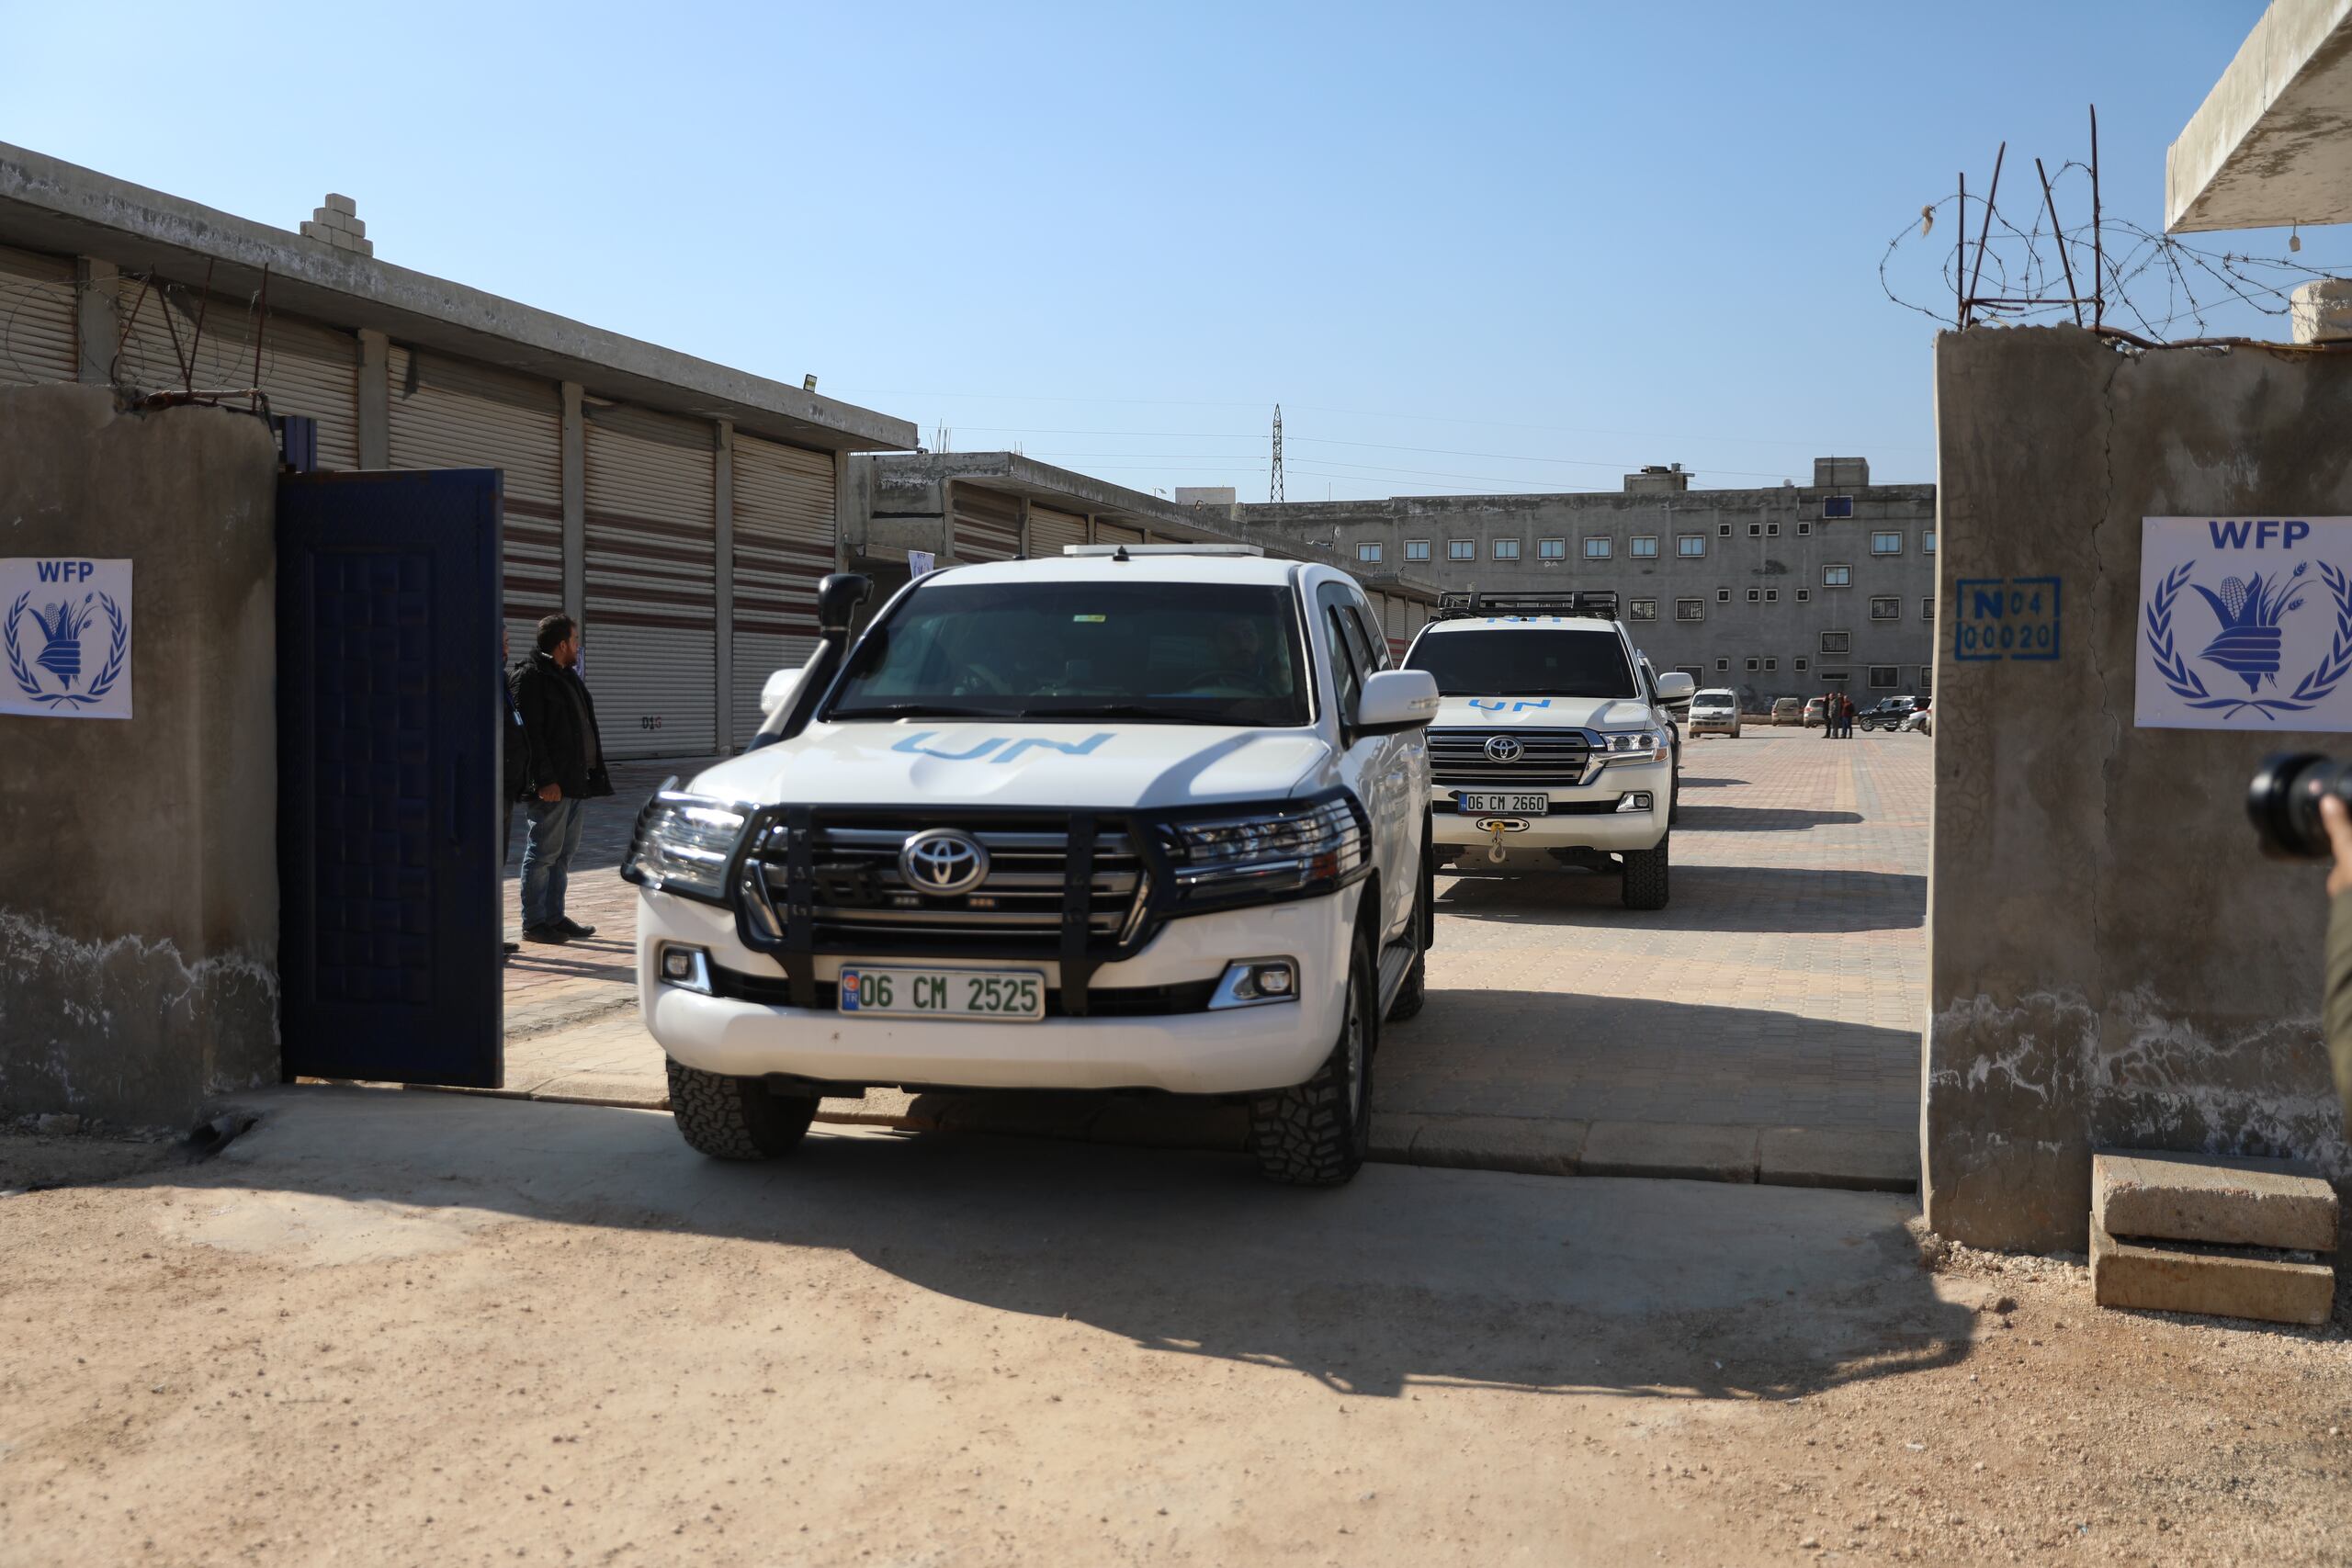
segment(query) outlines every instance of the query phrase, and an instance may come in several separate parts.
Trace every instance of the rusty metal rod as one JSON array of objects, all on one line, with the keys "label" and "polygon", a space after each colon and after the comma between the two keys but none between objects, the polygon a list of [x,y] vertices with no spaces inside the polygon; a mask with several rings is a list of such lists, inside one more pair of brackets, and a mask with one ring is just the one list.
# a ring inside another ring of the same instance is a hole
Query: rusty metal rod
[{"label": "rusty metal rod", "polygon": [[192,391],[192,372],[193,365],[199,353],[206,318],[209,312],[209,292],[215,264],[212,260],[208,260],[203,294],[194,328],[189,352],[190,369],[187,385]]},{"label": "rusty metal rod", "polygon": [[2069,290],[2068,300],[2078,327],[2083,325],[2080,303],[2072,272],[2066,245],[2054,207],[2054,198],[2041,160],[2037,156],[2035,160],[2037,171],[2045,197],[2045,203],[2053,226],[2053,239],[2059,248],[2062,265]]},{"label": "rusty metal rod", "polygon": [[2090,174],[2092,187],[2094,231],[2094,326],[2103,326],[2104,268],[2098,148],[2096,107],[2093,103],[2089,107],[2090,141]]},{"label": "rusty metal rod", "polygon": [[141,279],[141,289],[130,312],[123,321],[119,329],[114,355],[107,365],[108,382],[118,382],[121,379],[119,367],[124,346],[139,315],[153,282],[153,276],[151,272]]},{"label": "rusty metal rod", "polygon": [[[1986,197],[1986,209],[1980,230],[1979,248],[1975,267],[1970,277],[1968,290],[1973,299],[1981,278],[1981,272],[1984,255],[1989,243],[1989,230],[1997,197],[1997,186],[2006,152],[2006,141],[2002,141],[1996,153],[1996,165]],[[1962,233],[1964,244],[1964,220]]]},{"label": "rusty metal rod", "polygon": [[254,367],[252,381],[256,398],[261,383],[261,372],[264,343],[267,322],[267,289],[269,278],[269,267],[266,261],[262,273],[257,310]]},{"label": "rusty metal rod", "polygon": [[1965,212],[1966,196],[1964,169],[1959,173],[1958,212],[1955,226],[1955,330],[1964,330],[1967,324],[1968,304],[1965,276]]}]

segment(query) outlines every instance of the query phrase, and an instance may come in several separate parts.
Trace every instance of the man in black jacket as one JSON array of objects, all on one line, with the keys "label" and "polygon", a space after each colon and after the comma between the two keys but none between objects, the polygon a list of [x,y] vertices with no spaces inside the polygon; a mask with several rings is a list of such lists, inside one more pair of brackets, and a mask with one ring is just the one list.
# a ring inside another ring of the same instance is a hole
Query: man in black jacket
[{"label": "man in black jacket", "polygon": [[[500,820],[501,873],[511,851],[512,829],[515,807],[524,793],[524,783],[528,772],[528,755],[520,714],[514,702],[512,687],[514,671],[506,631],[502,624],[499,676],[503,742],[497,792],[497,808]],[[514,942],[502,942],[503,952],[510,954],[518,949]]]},{"label": "man in black jacket", "polygon": [[612,795],[589,692],[576,671],[582,644],[576,622],[560,613],[545,617],[538,625],[536,655],[514,673],[511,689],[522,722],[527,760],[524,784],[527,833],[522,865],[522,909],[526,940],[559,943],[593,935],[594,929],[569,919],[564,913],[569,865],[580,844],[585,799]]}]

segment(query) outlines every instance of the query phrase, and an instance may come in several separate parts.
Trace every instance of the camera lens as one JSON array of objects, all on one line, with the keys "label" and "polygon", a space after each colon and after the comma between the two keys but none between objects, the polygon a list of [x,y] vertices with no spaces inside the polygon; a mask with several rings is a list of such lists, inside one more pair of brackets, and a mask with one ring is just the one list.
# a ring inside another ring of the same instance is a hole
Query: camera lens
[{"label": "camera lens", "polygon": [[2352,765],[2318,753],[2275,754],[2265,761],[2249,784],[2246,806],[2264,853],[2277,859],[2324,859],[2332,854],[2329,840],[2318,809],[2324,796],[2333,793],[2352,805]]}]

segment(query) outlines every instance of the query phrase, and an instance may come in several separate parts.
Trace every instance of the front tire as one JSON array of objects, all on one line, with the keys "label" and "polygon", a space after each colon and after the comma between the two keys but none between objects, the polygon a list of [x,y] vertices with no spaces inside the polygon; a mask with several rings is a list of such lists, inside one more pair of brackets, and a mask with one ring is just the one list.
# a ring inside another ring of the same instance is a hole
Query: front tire
[{"label": "front tire", "polygon": [[1251,1144],[1263,1175],[1273,1181],[1302,1187],[1335,1187],[1350,1181],[1363,1162],[1369,1146],[1371,1066],[1377,1038],[1378,976],[1370,938],[1359,930],[1352,947],[1344,1012],[1337,1043],[1315,1076],[1304,1084],[1254,1098],[1250,1104]]},{"label": "front tire", "polygon": [[1668,899],[1669,840],[1664,837],[1654,849],[1623,852],[1623,857],[1622,901],[1624,908],[1635,910],[1656,910],[1665,908]]},{"label": "front tire", "polygon": [[667,1072],[673,1122],[688,1145],[707,1156],[730,1160],[765,1160],[789,1154],[806,1135],[817,1108],[816,1099],[775,1095],[760,1078],[730,1077],[692,1068],[668,1058]]}]

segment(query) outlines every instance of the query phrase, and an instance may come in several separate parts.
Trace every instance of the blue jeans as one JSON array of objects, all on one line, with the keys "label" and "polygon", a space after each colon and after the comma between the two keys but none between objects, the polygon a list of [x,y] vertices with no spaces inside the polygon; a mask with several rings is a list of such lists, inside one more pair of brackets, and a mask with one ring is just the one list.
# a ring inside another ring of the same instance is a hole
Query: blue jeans
[{"label": "blue jeans", "polygon": [[526,837],[521,863],[521,901],[525,929],[553,924],[564,919],[569,865],[580,845],[584,820],[582,801],[568,797],[549,803],[534,797],[526,802]]}]

